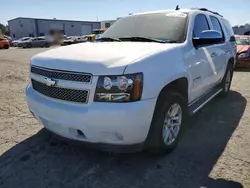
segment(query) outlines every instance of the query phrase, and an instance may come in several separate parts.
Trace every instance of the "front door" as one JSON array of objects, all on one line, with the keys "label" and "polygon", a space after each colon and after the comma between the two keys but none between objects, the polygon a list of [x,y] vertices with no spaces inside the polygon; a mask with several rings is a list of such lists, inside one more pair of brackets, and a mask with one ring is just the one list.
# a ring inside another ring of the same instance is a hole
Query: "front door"
[{"label": "front door", "polygon": [[[189,52],[189,56],[187,56],[186,60],[188,63],[188,69],[190,76],[191,80],[191,84],[190,87],[191,93],[189,101],[191,102],[195,100],[203,95],[211,89],[212,89],[215,84],[216,80],[215,78],[217,73],[215,66],[215,57],[212,53],[213,49],[214,49],[213,45],[201,46],[196,46],[192,45],[191,47],[191,51]],[[198,37],[202,31],[210,30],[210,29],[207,18],[204,14],[198,14],[195,19],[193,31],[193,38]]]}]

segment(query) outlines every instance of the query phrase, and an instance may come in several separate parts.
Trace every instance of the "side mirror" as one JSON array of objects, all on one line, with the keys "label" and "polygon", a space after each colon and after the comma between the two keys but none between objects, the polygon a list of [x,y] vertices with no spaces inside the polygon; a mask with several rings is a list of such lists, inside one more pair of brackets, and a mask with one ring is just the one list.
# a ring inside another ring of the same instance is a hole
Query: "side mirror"
[{"label": "side mirror", "polygon": [[194,38],[193,37],[193,42],[195,46],[204,45],[208,45],[217,44],[223,42],[223,37],[221,33],[217,31],[213,30],[207,30],[202,32],[201,32],[198,37]]}]

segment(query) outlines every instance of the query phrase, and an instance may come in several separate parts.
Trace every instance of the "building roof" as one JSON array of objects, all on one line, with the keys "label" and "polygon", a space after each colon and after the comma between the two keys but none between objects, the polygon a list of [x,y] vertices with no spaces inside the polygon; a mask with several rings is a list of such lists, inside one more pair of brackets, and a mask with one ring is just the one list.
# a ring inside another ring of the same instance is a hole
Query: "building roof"
[{"label": "building roof", "polygon": [[18,17],[10,20],[7,21],[9,22],[14,20],[23,19],[38,20],[50,21],[54,21],[69,22],[84,22],[87,23],[85,22],[94,23],[100,23],[100,21],[87,21],[73,20],[66,20],[54,19],[50,19],[36,18],[22,17]]}]

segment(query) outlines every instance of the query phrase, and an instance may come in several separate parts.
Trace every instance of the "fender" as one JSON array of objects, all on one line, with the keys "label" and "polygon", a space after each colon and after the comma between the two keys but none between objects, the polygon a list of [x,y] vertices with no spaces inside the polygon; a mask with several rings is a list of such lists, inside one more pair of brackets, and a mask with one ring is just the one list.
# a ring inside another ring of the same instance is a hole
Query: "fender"
[{"label": "fender", "polygon": [[182,56],[179,54],[183,54],[181,49],[183,46],[183,44],[179,44],[170,49],[159,52],[143,58],[139,60],[133,64],[128,65],[124,73],[127,74],[139,72],[143,72],[143,90],[142,99],[156,98],[164,87],[171,82],[180,78],[187,78],[188,82],[190,80],[185,63]]}]

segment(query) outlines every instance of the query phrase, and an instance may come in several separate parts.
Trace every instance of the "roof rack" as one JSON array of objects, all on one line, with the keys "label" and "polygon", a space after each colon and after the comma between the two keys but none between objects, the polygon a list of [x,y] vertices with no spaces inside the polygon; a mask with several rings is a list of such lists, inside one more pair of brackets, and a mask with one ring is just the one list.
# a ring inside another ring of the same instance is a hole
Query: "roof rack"
[{"label": "roof rack", "polygon": [[222,15],[221,15],[217,12],[212,11],[205,8],[193,8],[191,9],[197,10],[206,11],[217,15],[223,17]]}]

